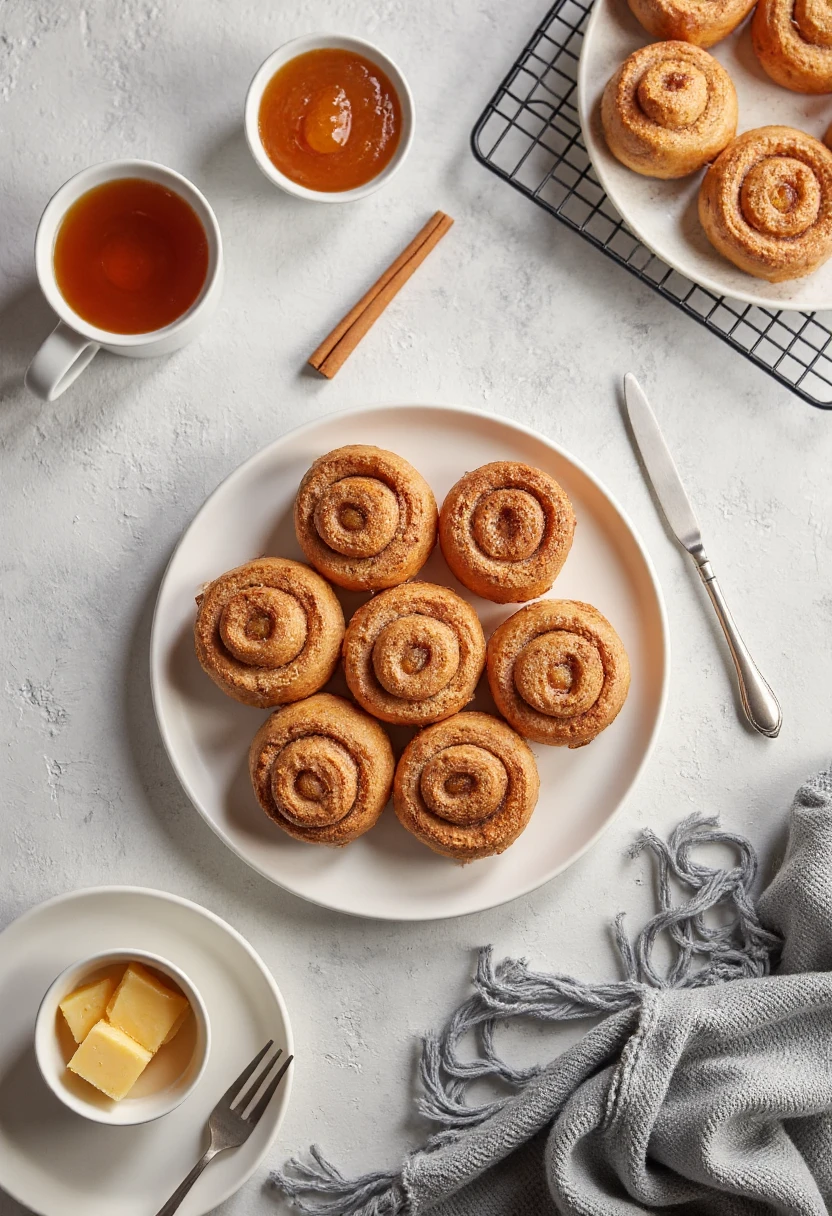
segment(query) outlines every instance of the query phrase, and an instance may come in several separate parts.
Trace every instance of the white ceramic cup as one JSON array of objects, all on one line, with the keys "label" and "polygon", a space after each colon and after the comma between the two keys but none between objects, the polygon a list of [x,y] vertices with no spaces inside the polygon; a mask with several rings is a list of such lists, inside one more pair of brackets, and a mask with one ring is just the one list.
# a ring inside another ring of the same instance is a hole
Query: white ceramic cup
[{"label": "white ceramic cup", "polygon": [[[40,1005],[35,1022],[34,1049],[37,1062],[44,1080],[56,1097],[72,1111],[95,1122],[118,1126],[128,1126],[149,1122],[172,1111],[186,1099],[201,1079],[209,1057],[211,1036],[208,1014],[201,995],[184,973],[167,959],[146,951],[129,949],[103,952],[79,961],[64,970],[51,984]],[[93,975],[107,966],[138,961],[172,980],[188,1000],[196,1023],[196,1035],[190,1060],[186,1061],[180,1074],[161,1090],[139,1097],[128,1096],[116,1103],[68,1072],[57,1031],[60,1002]]]},{"label": "white ceramic cup", "polygon": [[[306,199],[325,202],[345,202],[358,200],[370,194],[386,183],[401,166],[411,147],[415,128],[415,109],[413,97],[407,81],[395,62],[375,45],[359,38],[334,34],[315,34],[299,37],[279,47],[263,62],[253,78],[246,97],[244,123],[246,138],[255,161],[265,176],[274,184],[289,194]],[[401,106],[402,128],[398,146],[389,163],[374,177],[363,185],[349,190],[328,192],[314,190],[297,183],[283,174],[268,157],[259,135],[259,110],[265,88],[279,68],[297,56],[319,49],[337,49],[351,51],[367,59],[384,72],[395,89]]]},{"label": "white ceramic cup", "polygon": [[[137,358],[165,355],[183,346],[202,332],[215,310],[221,294],[223,277],[223,255],[220,231],[214,212],[201,192],[181,174],[154,162],[138,160],[119,160],[96,165],[81,171],[64,184],[49,201],[38,226],[35,242],[35,267],[40,286],[49,304],[60,319],[58,325],[37,351],[25,374],[26,387],[46,401],[55,400],[73,383],[101,348],[116,354]],[[208,243],[209,259],[205,282],[197,299],[181,316],[165,327],[146,333],[118,334],[93,326],[77,314],[62,296],[55,279],[53,255],[56,234],[69,207],[84,193],[108,181],[130,177],[140,178],[158,183],[177,193],[194,209],[205,231]]]}]

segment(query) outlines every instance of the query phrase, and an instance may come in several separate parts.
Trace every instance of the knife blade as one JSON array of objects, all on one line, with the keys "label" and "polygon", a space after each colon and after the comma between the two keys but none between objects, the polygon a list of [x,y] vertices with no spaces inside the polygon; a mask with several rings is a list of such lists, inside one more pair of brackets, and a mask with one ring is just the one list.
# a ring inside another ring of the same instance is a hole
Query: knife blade
[{"label": "knife blade", "polygon": [[725,635],[736,672],[743,711],[753,728],[767,737],[777,737],[782,726],[782,711],[775,695],[760,673],[739,633],[704,549],[700,526],[671,453],[665,441],[654,413],[635,376],[628,372],[624,378],[625,401],[633,435],[661,508],[674,535],[693,558]]},{"label": "knife blade", "polygon": [[674,460],[661,432],[655,415],[635,376],[628,372],[624,377],[625,398],[630,422],[639,450],[663,512],[672,530],[682,546],[692,553],[702,548],[702,538],[699,524]]}]

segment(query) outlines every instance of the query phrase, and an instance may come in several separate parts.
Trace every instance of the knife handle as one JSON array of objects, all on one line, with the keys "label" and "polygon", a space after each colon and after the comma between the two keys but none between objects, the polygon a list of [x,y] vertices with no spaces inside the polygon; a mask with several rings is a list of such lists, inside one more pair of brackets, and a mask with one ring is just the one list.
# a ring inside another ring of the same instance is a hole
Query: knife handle
[{"label": "knife handle", "polygon": [[736,670],[743,709],[751,726],[761,734],[773,738],[779,734],[782,723],[782,712],[778,700],[757,667],[740,635],[710,564],[703,553],[701,557],[694,555],[701,579],[707,591],[727,641]]}]

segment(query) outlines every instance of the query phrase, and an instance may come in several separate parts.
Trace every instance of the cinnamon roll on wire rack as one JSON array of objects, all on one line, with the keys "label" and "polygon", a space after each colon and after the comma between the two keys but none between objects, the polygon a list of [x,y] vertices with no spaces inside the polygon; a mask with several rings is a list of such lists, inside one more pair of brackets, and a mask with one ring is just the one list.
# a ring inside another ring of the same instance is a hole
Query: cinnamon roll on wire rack
[{"label": "cinnamon roll on wire rack", "polygon": [[809,94],[823,94],[832,92],[832,9],[826,0],[759,0],[751,24],[752,44],[762,67],[776,83],[792,91]]},{"label": "cinnamon roll on wire rack", "polygon": [[785,126],[767,126],[743,133],[728,146],[707,172],[699,192],[699,215],[704,231],[715,248],[743,271],[772,283],[803,277],[813,272],[832,255],[832,152],[823,143],[804,133]]},{"label": "cinnamon roll on wire rack", "polygon": [[704,50],[682,41],[667,41],[643,46],[630,55],[608,82],[602,98],[601,113],[602,126],[609,149],[620,162],[641,175],[663,179],[680,178],[698,170],[716,157],[735,135],[739,106],[733,82],[721,64]]},{"label": "cinnamon roll on wire rack", "polygon": [[679,40],[704,48],[708,48],[727,36],[741,23],[754,6],[755,0],[709,0],[705,3],[700,0],[628,0],[630,9],[644,28],[655,38],[665,40]]}]

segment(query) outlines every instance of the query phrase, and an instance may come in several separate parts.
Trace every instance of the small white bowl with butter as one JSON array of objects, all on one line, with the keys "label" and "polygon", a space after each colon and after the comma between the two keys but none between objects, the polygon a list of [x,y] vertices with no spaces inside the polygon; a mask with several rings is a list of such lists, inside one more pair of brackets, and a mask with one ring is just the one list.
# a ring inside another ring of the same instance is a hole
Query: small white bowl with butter
[{"label": "small white bowl with butter", "polygon": [[159,1118],[179,1106],[199,1083],[209,1056],[211,1034],[207,1011],[199,992],[185,974],[167,959],[141,950],[119,950],[94,955],[69,966],[52,982],[37,1012],[34,1046],[37,1062],[46,1084],[65,1106],[83,1117],[109,1125],[137,1125]]}]

